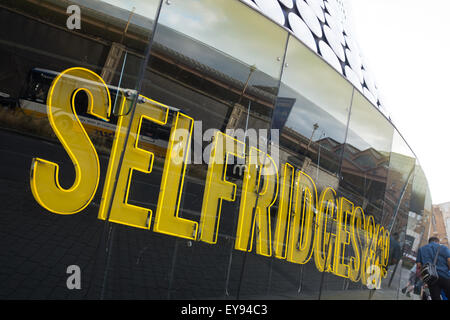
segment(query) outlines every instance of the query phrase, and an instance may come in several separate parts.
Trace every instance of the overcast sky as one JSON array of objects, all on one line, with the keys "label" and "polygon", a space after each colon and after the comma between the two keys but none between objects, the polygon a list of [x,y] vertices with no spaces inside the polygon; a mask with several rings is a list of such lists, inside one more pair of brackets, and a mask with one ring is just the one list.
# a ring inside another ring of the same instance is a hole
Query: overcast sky
[{"label": "overcast sky", "polygon": [[448,15],[450,11],[450,0],[348,0],[354,32],[362,52],[383,98],[385,107],[389,110],[392,120],[418,157],[428,180],[434,204],[450,201],[450,105],[449,101],[450,85],[450,20]]}]

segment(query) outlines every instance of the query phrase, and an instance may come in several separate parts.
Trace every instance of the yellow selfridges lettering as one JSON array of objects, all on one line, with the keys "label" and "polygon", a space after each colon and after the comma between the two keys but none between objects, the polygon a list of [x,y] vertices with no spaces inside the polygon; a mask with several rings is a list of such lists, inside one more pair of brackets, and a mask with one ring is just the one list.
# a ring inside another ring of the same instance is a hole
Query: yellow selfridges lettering
[{"label": "yellow selfridges lettering", "polygon": [[333,229],[337,229],[335,223],[337,207],[336,191],[330,187],[323,190],[320,197],[319,204],[319,209],[316,218],[314,250],[314,257],[317,269],[322,272],[324,271],[328,272],[332,271],[331,262],[334,245],[335,233],[333,233]]},{"label": "yellow selfridges lettering", "polygon": [[380,232],[380,240],[379,240],[381,244],[381,273],[382,271],[381,277],[383,278],[387,276],[387,268],[389,261],[389,254],[390,240],[389,231],[383,228],[383,233],[381,234]]},{"label": "yellow selfridges lettering", "polygon": [[[199,222],[181,218],[179,214],[185,174],[192,136],[193,119],[180,112],[174,112],[169,124],[169,107],[142,96],[136,101],[127,97],[119,90],[118,97],[120,108],[98,215],[99,219],[143,229],[150,229],[153,211],[148,208],[128,203],[129,192],[135,171],[151,175],[155,154],[139,146],[143,121],[148,121],[158,126],[172,125],[169,138],[153,225],[153,231],[187,239],[198,240],[211,244],[217,243],[220,225],[222,201],[235,202],[239,186],[227,180],[227,167],[230,158],[246,160],[236,232],[235,250],[251,251],[255,240],[257,254],[286,260],[292,263],[305,264],[313,258],[317,269],[322,272],[330,272],[355,282],[359,281],[371,288],[378,288],[386,272],[389,254],[389,232],[375,222],[372,216],[365,216],[363,209],[344,197],[337,197],[336,191],[330,187],[324,188],[319,197],[316,185],[312,178],[289,163],[282,164],[280,183],[276,163],[268,154],[253,147],[246,151],[245,143],[218,131],[215,135],[210,154],[202,206]],[[93,200],[99,182],[100,168],[97,152],[77,116],[74,104],[75,96],[81,91],[86,92],[89,102],[87,112],[108,122],[110,116],[111,99],[108,87],[98,75],[84,68],[72,68],[61,73],[53,82],[48,97],[48,119],[56,135],[74,164],[76,180],[68,190],[61,187],[57,164],[40,158],[33,159],[30,182],[33,195],[38,203],[49,211],[60,214],[73,214],[81,211]],[[272,206],[279,197],[273,242],[271,224]],[[134,105],[134,112],[124,112]]]},{"label": "yellow selfridges lettering", "polygon": [[74,104],[75,98],[80,91],[84,91],[88,98],[88,107],[87,112],[92,115],[105,120],[109,118],[111,103],[109,91],[106,85],[100,77],[87,69],[79,68],[71,68],[58,75],[54,80],[49,90],[47,102],[47,113],[49,122],[56,136],[63,146],[72,161],[75,171],[75,180],[70,188],[61,187],[61,180],[68,180],[60,176],[58,164],[44,159],[34,158],[32,162],[30,183],[33,196],[40,205],[53,213],[62,214],[73,214],[82,210],[90,203],[96,192],[100,175],[100,167],[97,152],[80,121],[77,115]]},{"label": "yellow selfridges lettering", "polygon": [[272,255],[271,227],[270,220],[270,209],[276,199],[278,191],[278,175],[275,163],[270,156],[253,147],[250,150],[243,182],[241,201],[236,236],[235,249],[245,251],[251,251],[253,243],[253,237],[256,230],[256,253],[261,255],[268,256]]},{"label": "yellow selfridges lettering", "polygon": [[226,180],[226,169],[228,161],[230,155],[240,158],[245,158],[245,144],[219,131],[215,135],[210,157],[202,208],[200,224],[200,240],[208,243],[215,244],[217,240],[222,204],[222,200],[231,201],[235,201],[237,185]]}]

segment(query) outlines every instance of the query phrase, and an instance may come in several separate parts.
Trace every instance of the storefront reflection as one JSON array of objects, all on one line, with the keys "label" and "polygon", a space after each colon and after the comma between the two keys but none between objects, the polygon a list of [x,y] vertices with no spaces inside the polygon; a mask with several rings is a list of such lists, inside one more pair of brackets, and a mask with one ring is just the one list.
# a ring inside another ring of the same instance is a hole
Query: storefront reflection
[{"label": "storefront reflection", "polygon": [[[66,30],[67,8],[59,1],[47,0],[39,2],[5,1],[0,5],[1,24],[0,39],[1,93],[0,138],[0,198],[2,202],[0,258],[4,267],[0,296],[4,298],[57,298],[168,299],[281,297],[311,299],[396,297],[406,271],[424,237],[431,205],[426,179],[412,152],[388,120],[341,75],[287,31],[239,1],[73,1],[82,9],[82,29]],[[82,289],[76,291],[65,288],[67,266],[80,265],[83,276]]]}]

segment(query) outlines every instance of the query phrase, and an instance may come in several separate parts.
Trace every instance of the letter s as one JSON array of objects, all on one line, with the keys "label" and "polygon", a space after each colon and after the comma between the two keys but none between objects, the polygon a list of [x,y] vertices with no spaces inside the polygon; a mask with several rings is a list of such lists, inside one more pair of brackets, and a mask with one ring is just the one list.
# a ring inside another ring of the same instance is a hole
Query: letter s
[{"label": "letter s", "polygon": [[111,104],[110,93],[105,83],[98,75],[91,71],[83,68],[72,68],[64,71],[56,77],[50,88],[47,101],[47,113],[50,124],[54,132],[68,154],[74,166],[75,172],[75,179],[73,185],[66,190],[60,185],[59,164],[38,158],[34,158],[31,166],[30,179],[31,189],[34,197],[41,206],[54,213],[61,214],[74,214],[84,209],[91,201],[98,187],[100,168],[97,152],[79,119],[76,112],[74,103],[76,95],[82,90],[88,95],[88,113],[104,120],[108,120],[110,114]]}]

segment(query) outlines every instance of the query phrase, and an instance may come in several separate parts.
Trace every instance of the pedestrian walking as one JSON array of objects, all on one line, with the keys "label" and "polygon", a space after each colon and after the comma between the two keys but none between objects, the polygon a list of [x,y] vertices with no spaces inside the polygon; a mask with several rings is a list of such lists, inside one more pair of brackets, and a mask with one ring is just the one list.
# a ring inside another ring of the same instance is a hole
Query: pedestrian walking
[{"label": "pedestrian walking", "polygon": [[434,264],[438,276],[437,280],[427,284],[430,294],[432,300],[441,300],[441,290],[443,290],[446,297],[450,297],[450,249],[443,245],[440,245],[438,237],[431,237],[428,244],[420,248],[419,248],[416,261],[417,269],[417,274],[421,275],[426,264]]}]

